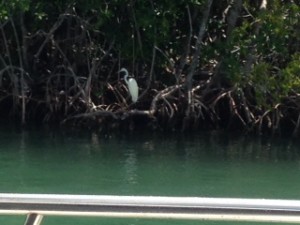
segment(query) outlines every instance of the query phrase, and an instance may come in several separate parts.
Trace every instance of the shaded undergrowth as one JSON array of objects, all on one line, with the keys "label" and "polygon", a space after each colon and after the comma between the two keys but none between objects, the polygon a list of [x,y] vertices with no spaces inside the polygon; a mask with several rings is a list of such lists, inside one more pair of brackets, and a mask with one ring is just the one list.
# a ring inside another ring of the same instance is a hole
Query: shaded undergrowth
[{"label": "shaded undergrowth", "polygon": [[[219,5],[212,0],[197,4],[187,1],[182,3],[185,9],[177,12],[174,6],[174,17],[167,18],[174,24],[163,22],[166,18],[160,16],[164,6],[152,1],[144,18],[153,19],[149,23],[136,16],[145,10],[145,5],[115,3],[114,7],[107,5],[112,15],[104,20],[106,14],[90,8],[88,15],[80,12],[80,6],[72,5],[50,20],[40,20],[33,26],[27,20],[32,16],[30,11],[14,13],[1,21],[0,88],[0,111],[2,117],[15,119],[24,124],[34,121],[72,126],[94,127],[102,130],[121,129],[151,129],[174,130],[223,129],[242,130],[247,132],[279,134],[286,131],[297,137],[300,124],[299,65],[299,13],[297,3],[289,6],[279,0],[272,6],[267,5],[267,0],[255,5],[236,0],[228,5]],[[118,73],[119,67],[127,67],[139,83],[140,95],[137,103],[131,104],[126,85]],[[116,14],[125,10],[130,16]],[[271,16],[275,13],[280,14],[276,21]],[[289,18],[284,17],[289,13]],[[277,35],[278,39],[272,39]]]}]

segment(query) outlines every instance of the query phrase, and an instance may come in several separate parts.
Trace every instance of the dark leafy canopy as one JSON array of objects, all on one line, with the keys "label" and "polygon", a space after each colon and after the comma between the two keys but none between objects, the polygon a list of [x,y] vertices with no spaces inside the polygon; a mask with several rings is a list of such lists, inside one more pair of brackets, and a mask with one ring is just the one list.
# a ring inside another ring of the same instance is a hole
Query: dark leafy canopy
[{"label": "dark leafy canopy", "polygon": [[[44,121],[71,121],[75,123],[101,118],[100,123],[114,119],[141,116],[148,118],[153,127],[164,127],[186,129],[193,127],[242,127],[248,130],[262,131],[266,128],[276,132],[282,127],[292,127],[296,135],[300,123],[298,94],[300,90],[300,55],[299,51],[300,23],[300,7],[298,1],[288,0],[275,0],[271,2],[264,0],[249,1],[235,0],[226,1],[198,0],[159,1],[153,0],[138,1],[134,0],[87,0],[48,1],[44,0],[2,0],[0,7],[1,34],[0,45],[0,65],[1,107],[3,113],[7,114],[6,110],[22,119],[23,124],[26,120],[38,118]],[[117,72],[121,66],[126,67],[136,75],[142,94],[137,105],[128,106],[127,91]],[[132,111],[130,106],[139,110]]]}]

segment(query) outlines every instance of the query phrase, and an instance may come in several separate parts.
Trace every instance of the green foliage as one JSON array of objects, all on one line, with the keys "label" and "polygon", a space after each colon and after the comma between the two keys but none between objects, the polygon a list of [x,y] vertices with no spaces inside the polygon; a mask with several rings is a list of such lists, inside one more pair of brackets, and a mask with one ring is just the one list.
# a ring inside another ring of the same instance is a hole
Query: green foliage
[{"label": "green foliage", "polygon": [[269,105],[271,106],[280,102],[282,98],[285,98],[291,94],[300,92],[300,54],[298,53],[293,55],[291,60],[284,69],[272,73],[272,65],[265,63],[261,63],[257,65],[253,68],[251,79],[251,84],[255,89],[256,98],[258,105],[265,106]]},{"label": "green foliage", "polygon": [[292,53],[290,47],[295,37],[295,30],[296,26],[299,26],[299,20],[300,12],[299,14],[300,7],[294,4],[283,4],[278,0],[273,2],[267,12],[263,13],[259,18],[262,24],[257,43],[258,43],[257,49],[259,50],[259,54],[264,58],[269,61],[271,56],[272,63],[280,64],[282,65],[276,65],[280,67],[285,65],[287,59],[291,58],[288,56]]},{"label": "green foliage", "polygon": [[295,44],[293,42],[299,43],[299,36],[295,37],[295,29],[299,24],[299,7],[295,4],[285,4],[278,0],[275,1],[269,6],[267,11],[261,14],[258,18],[260,21],[261,25],[259,33],[256,37],[258,59],[259,59],[258,65],[254,67],[252,75],[255,77],[251,78],[256,81],[253,85],[262,96],[265,89],[269,94],[264,96],[264,101],[273,102],[280,102],[281,97],[287,97],[292,91],[299,91],[299,54],[295,54],[292,58],[291,55],[295,50],[290,47]]},{"label": "green foliage", "polygon": [[283,69],[282,74],[284,82],[282,84],[284,92],[285,90],[286,96],[289,92],[293,92],[291,91],[298,93],[300,92],[300,53],[297,53],[293,55],[291,60],[288,64],[286,68]]},{"label": "green foliage", "polygon": [[268,107],[269,104],[273,105],[273,101],[278,102],[278,92],[277,94],[278,89],[278,85],[280,85],[274,76],[271,75],[271,66],[268,64],[263,62],[254,66],[250,77],[250,81],[248,81],[251,86],[255,88],[255,96],[257,104],[261,106]]},{"label": "green foliage", "polygon": [[[282,97],[286,97],[292,92],[300,92],[299,73],[300,75],[299,67],[300,63],[298,49],[299,51],[300,35],[299,22],[300,14],[300,6],[293,4],[287,4],[279,0],[274,0],[266,9],[261,11],[256,8],[259,8],[248,1],[245,5],[253,17],[243,20],[233,31],[231,36],[227,37],[225,44],[218,49],[225,55],[223,68],[233,84],[243,87],[250,86],[254,88],[256,101],[258,105],[266,106],[276,104],[281,101]],[[244,70],[249,58],[253,58],[250,74],[245,74]]]},{"label": "green foliage", "polygon": [[0,21],[7,20],[9,17],[10,16],[21,11],[23,11],[24,12],[29,10],[30,0],[12,0],[8,1],[2,0],[2,1],[0,4]]},{"label": "green foliage", "polygon": [[94,8],[97,12],[97,21],[98,21],[96,29],[105,30],[105,36],[111,40],[115,40],[117,48],[121,52],[123,57],[138,60],[142,59],[147,62],[151,61],[153,45],[155,45],[165,51],[168,48],[178,48],[181,43],[178,43],[178,38],[185,31],[188,26],[188,19],[186,7],[188,4],[196,8],[200,3],[200,1],[191,0],[171,1],[166,0],[162,1],[111,1],[106,5]]}]

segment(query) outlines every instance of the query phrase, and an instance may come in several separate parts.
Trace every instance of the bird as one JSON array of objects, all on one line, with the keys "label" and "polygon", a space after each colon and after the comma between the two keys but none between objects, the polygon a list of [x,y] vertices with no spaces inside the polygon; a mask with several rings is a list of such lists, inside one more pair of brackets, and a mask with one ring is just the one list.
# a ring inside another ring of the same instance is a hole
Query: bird
[{"label": "bird", "polygon": [[129,76],[128,70],[124,68],[122,68],[119,72],[119,73],[123,72],[125,73],[124,77],[125,83],[126,83],[133,103],[137,102],[138,98],[138,86],[136,80],[134,78],[130,77]]}]

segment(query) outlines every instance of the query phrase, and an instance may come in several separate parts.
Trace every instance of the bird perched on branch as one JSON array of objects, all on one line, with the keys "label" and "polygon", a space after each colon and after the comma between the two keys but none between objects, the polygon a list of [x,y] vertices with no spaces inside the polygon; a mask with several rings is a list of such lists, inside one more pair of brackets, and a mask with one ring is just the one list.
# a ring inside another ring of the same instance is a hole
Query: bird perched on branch
[{"label": "bird perched on branch", "polygon": [[119,73],[123,72],[125,73],[124,78],[126,84],[128,88],[129,92],[131,96],[132,102],[137,102],[138,96],[138,87],[137,83],[135,79],[131,77],[129,77],[129,73],[128,73],[127,69],[123,68],[119,71]]}]

